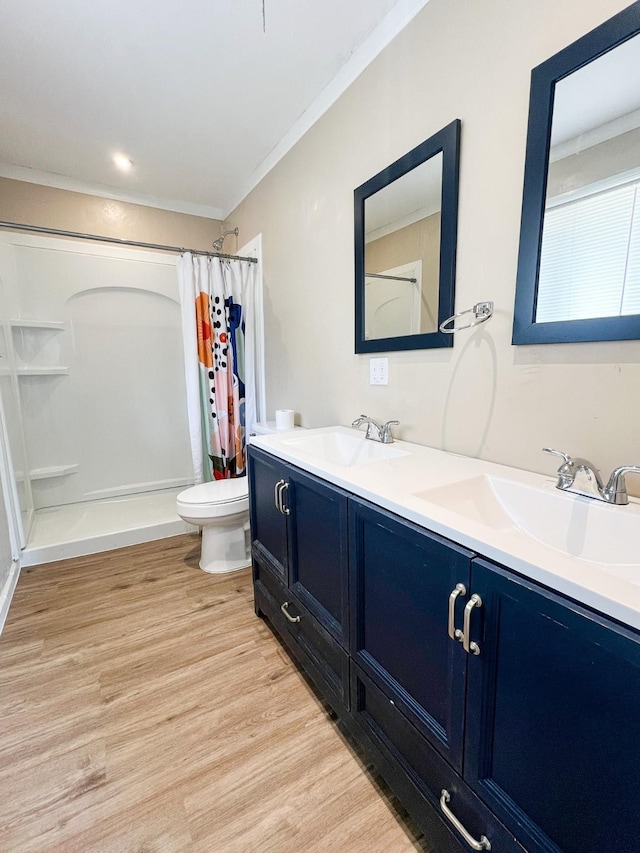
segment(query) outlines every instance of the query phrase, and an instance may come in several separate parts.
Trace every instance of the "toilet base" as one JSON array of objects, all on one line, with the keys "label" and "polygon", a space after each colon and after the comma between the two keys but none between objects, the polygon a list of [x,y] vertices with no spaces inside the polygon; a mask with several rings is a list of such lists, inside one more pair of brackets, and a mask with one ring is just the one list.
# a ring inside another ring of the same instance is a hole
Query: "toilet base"
[{"label": "toilet base", "polygon": [[213,574],[232,572],[246,568],[251,565],[251,558],[249,526],[248,522],[228,526],[214,525],[206,525],[202,528],[201,551],[199,565],[201,570]]}]

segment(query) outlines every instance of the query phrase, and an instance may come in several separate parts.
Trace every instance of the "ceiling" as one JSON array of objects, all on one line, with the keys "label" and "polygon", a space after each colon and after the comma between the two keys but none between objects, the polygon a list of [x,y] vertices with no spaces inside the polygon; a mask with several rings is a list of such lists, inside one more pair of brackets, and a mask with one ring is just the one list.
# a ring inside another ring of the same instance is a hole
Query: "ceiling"
[{"label": "ceiling", "polygon": [[[263,0],[158,0],[2,0],[2,24],[0,28],[0,175],[217,218],[226,216],[428,0]],[[129,174],[119,172],[110,158],[121,151],[134,162]]]},{"label": "ceiling", "polygon": [[[636,35],[560,80],[555,87],[551,144],[555,146],[577,138],[584,148],[588,146],[590,136],[594,144],[640,125],[640,95],[638,91],[638,70],[640,66],[640,35]],[[609,133],[605,128],[609,125]]]}]

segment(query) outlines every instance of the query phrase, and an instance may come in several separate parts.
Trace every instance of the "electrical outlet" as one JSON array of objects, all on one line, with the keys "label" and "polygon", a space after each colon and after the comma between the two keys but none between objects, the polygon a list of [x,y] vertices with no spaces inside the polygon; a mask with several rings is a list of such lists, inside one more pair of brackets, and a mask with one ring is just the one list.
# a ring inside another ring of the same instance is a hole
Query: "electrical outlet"
[{"label": "electrical outlet", "polygon": [[370,385],[388,385],[388,358],[370,358]]}]

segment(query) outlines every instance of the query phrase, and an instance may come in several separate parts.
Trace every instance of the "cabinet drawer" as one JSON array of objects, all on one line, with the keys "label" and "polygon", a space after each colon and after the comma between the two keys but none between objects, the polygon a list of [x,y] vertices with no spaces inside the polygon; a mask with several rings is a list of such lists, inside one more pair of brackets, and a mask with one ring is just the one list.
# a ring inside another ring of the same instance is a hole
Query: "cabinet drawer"
[{"label": "cabinet drawer", "polygon": [[[256,607],[264,612],[323,692],[331,692],[329,698],[337,699],[342,708],[349,708],[349,657],[336,641],[319,623],[306,608],[279,580],[269,568],[254,560],[254,572]],[[287,641],[289,637],[295,641],[294,645]]]},{"label": "cabinet drawer", "polygon": [[[378,688],[364,672],[352,663],[351,682],[351,712],[378,749],[400,768],[413,790],[411,799],[419,804],[418,810],[412,808],[405,791],[399,792],[420,824],[426,809],[435,811],[453,836],[448,845],[442,847],[443,851],[467,851],[471,849],[451,822],[444,814],[440,803],[443,790],[447,791],[450,797],[447,807],[477,842],[484,836],[491,842],[491,849],[505,853],[523,853],[523,848],[470,790],[459,776],[397,708],[392,697]],[[429,826],[423,826],[426,833]]]}]

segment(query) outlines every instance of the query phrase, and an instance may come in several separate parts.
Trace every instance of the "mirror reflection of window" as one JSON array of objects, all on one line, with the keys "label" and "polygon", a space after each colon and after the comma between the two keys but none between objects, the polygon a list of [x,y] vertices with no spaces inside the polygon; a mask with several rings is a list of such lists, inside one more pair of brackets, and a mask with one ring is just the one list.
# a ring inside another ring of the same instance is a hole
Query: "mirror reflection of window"
[{"label": "mirror reflection of window", "polygon": [[439,279],[440,275],[440,222],[442,187],[442,153],[438,154],[365,200],[365,339],[376,339],[437,331]]},{"label": "mirror reflection of window", "polygon": [[640,36],[635,36],[556,83],[536,312],[536,323],[640,314],[640,88],[638,73],[640,66]]}]

